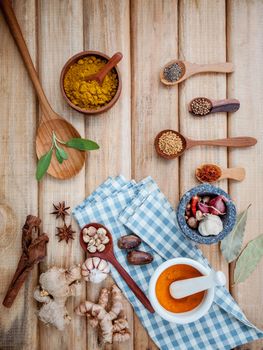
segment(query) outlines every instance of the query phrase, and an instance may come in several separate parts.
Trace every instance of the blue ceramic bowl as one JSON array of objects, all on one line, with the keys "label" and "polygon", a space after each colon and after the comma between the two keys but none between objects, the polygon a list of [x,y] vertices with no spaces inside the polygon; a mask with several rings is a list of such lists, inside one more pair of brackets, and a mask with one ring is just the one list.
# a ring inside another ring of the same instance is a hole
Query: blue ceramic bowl
[{"label": "blue ceramic bowl", "polygon": [[[236,220],[236,209],[230,197],[226,192],[219,188],[209,184],[203,184],[193,188],[184,194],[180,201],[177,211],[177,218],[179,226],[182,231],[187,237],[196,242],[202,244],[212,244],[216,243],[226,237],[232,230],[235,224]],[[203,236],[199,233],[197,229],[191,229],[188,225],[186,221],[185,216],[186,205],[190,202],[191,198],[196,195],[204,196],[207,195],[214,197],[218,195],[222,195],[228,199],[225,204],[226,204],[226,214],[220,218],[223,220],[223,230],[216,236]]]}]

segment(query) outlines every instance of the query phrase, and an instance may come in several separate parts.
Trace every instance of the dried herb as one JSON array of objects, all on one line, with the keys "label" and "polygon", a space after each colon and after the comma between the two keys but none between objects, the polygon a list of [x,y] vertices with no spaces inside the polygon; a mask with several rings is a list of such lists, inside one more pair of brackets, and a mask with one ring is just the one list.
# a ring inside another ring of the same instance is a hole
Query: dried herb
[{"label": "dried herb", "polygon": [[64,146],[76,149],[83,151],[91,150],[95,150],[99,149],[99,145],[93,141],[81,138],[73,138],[65,142],[57,138],[55,133],[53,130],[52,139],[52,144],[50,150],[39,159],[37,166],[36,174],[36,178],[39,182],[41,180],[47,171],[51,162],[53,151],[55,149],[56,158],[61,165],[64,161],[68,159],[68,155],[66,151],[62,148],[58,146],[58,143],[63,144]]},{"label": "dried herb", "polygon": [[72,226],[71,224],[67,226],[64,222],[64,225],[61,227],[57,227],[57,229],[58,233],[55,235],[59,237],[59,242],[63,240],[65,240],[67,244],[69,240],[70,239],[74,240],[74,238],[73,234],[77,231],[72,231]]},{"label": "dried herb", "polygon": [[249,205],[246,210],[239,214],[237,218],[237,221],[231,233],[222,240],[220,246],[222,253],[227,261],[229,263],[233,261],[237,258],[240,253],[243,241],[244,235],[247,219],[248,209],[249,209],[251,205]]},{"label": "dried herb", "polygon": [[247,245],[240,255],[236,263],[235,269],[234,272],[234,284],[239,283],[245,281],[255,269],[257,265],[263,256],[263,233],[256,238],[248,243]]},{"label": "dried herb", "polygon": [[65,220],[65,216],[67,216],[70,214],[66,211],[70,209],[70,206],[66,207],[65,202],[66,201],[61,201],[63,202],[59,202],[56,206],[53,202],[53,206],[55,210],[50,214],[52,214],[56,215],[56,219],[60,217],[64,220],[63,221]]},{"label": "dried herb", "polygon": [[20,289],[28,276],[29,272],[33,269],[34,265],[38,263],[43,260],[46,255],[46,245],[49,240],[47,234],[42,234],[37,237],[33,240],[33,230],[38,231],[41,221],[39,218],[31,215],[28,215],[25,223],[22,230],[22,254],[18,263],[17,269],[9,286],[8,290],[4,299],[3,304],[6,307],[11,307]]}]

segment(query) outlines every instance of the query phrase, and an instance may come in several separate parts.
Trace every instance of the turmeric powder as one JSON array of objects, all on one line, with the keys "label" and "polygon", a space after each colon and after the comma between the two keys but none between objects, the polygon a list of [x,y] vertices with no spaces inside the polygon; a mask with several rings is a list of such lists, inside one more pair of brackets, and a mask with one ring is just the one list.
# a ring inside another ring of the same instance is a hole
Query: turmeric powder
[{"label": "turmeric powder", "polygon": [[106,76],[101,86],[96,80],[89,81],[85,81],[85,78],[100,71],[107,61],[94,56],[87,56],[79,60],[71,66],[65,75],[64,82],[64,89],[67,96],[73,104],[84,110],[92,109],[96,110],[102,107],[111,101],[117,91],[118,85],[118,80],[116,71],[113,68]]}]

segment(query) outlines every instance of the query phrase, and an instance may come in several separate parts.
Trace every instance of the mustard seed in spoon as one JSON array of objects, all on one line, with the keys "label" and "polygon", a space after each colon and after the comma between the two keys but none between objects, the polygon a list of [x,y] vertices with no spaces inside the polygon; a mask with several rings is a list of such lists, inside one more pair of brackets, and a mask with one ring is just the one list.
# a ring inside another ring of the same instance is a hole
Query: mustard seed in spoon
[{"label": "mustard seed in spoon", "polygon": [[194,114],[198,116],[203,116],[209,114],[212,108],[212,103],[208,99],[201,97],[199,98],[197,98],[193,99],[191,103],[190,102],[191,112]]}]

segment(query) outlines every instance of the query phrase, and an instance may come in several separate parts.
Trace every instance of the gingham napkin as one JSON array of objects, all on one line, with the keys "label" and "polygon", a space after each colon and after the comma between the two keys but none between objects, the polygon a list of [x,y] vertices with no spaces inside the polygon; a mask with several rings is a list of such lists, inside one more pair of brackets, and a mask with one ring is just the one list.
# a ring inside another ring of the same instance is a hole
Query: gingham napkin
[{"label": "gingham napkin", "polygon": [[[182,233],[178,228],[176,221],[176,213],[166,198],[160,191],[155,182],[149,177],[138,183],[134,181],[127,181],[122,175],[114,178],[108,178],[98,189],[81,204],[74,209],[73,214],[80,227],[91,222],[97,222],[106,226],[111,232],[113,237],[115,254],[119,262],[123,266],[145,293],[147,295],[150,278],[157,267],[166,260],[176,257],[188,257],[199,261],[204,264],[209,265],[200,250],[189,240]],[[197,321],[184,325],[179,325],[163,320],[157,313],[151,314],[139,301],[116,270],[112,266],[112,275],[116,282],[133,306],[142,323],[158,347],[163,350],[205,350],[230,349],[240,345],[263,337],[263,332],[250,323],[227,290],[223,287],[216,287],[214,303],[207,314]],[[139,250],[151,252],[154,257],[153,263],[143,266],[136,266],[128,265],[126,261],[126,253],[117,247],[117,241],[120,236],[134,232],[143,240]]]}]

